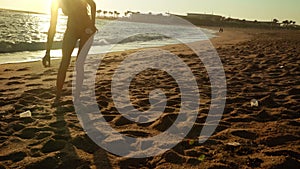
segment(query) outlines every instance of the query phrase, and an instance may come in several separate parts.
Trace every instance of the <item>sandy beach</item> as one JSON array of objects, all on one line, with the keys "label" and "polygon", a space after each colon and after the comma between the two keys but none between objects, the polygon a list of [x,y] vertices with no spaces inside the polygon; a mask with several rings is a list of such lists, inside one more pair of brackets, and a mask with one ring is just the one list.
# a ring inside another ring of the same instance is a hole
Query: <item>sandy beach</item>
[{"label": "sandy beach", "polygon": [[[196,122],[187,137],[172,149],[158,156],[140,159],[135,159],[116,156],[104,150],[91,141],[85,133],[77,118],[72,99],[72,74],[74,67],[74,58],[67,74],[61,105],[57,107],[52,106],[55,96],[55,87],[57,71],[60,60],[54,60],[50,68],[43,68],[41,62],[10,64],[0,65],[0,107],[0,169],[11,168],[42,169],[90,168],[94,169],[111,168],[173,168],[233,169],[248,168],[277,169],[287,168],[292,169],[300,168],[300,66],[300,31],[284,30],[269,30],[225,28],[223,33],[219,33],[217,38],[211,40],[219,55],[224,67],[227,83],[227,95],[226,104],[222,119],[213,135],[204,144],[198,144],[196,140],[207,116],[210,103],[210,82],[204,67],[197,67],[198,60],[190,49],[183,45],[171,45],[160,48],[178,55],[193,71],[200,89],[201,102]],[[96,81],[96,93],[98,105],[107,122],[120,133],[134,137],[150,137],[166,130],[177,115],[180,105],[180,95],[176,81],[166,73],[155,70],[140,73],[131,84],[131,102],[138,110],[147,110],[150,106],[147,93],[154,86],[160,86],[167,89],[168,101],[165,111],[154,123],[136,124],[117,113],[111,95],[111,82],[112,76],[120,63],[134,50],[108,54],[102,61],[98,69]],[[28,110],[32,113],[31,117],[21,118],[20,114]],[[253,98],[258,101],[258,106],[251,107],[250,102]]]}]

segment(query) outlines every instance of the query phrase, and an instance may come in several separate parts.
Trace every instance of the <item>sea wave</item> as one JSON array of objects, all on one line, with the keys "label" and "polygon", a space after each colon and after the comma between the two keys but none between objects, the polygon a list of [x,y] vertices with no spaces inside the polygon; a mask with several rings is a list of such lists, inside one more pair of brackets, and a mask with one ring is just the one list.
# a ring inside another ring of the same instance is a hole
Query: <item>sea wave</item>
[{"label": "sea wave", "polygon": [[[0,42],[0,53],[9,53],[18,52],[29,51],[33,51],[44,50],[46,46],[46,42],[33,42],[29,43],[23,42],[16,43],[8,42]],[[62,45],[62,42],[54,42],[52,48],[53,49],[60,49]]]},{"label": "sea wave", "polygon": [[126,38],[120,41],[119,44],[121,44],[133,42],[144,42],[156,40],[161,40],[168,39],[170,38],[164,35],[156,34],[148,33],[146,34],[140,34]]},{"label": "sea wave", "polygon": [[[162,40],[167,39],[169,38],[163,35],[153,34],[148,33],[150,34],[141,34],[125,38],[105,39],[96,38],[92,46],[98,46],[116,44],[123,44],[137,42],[145,42],[157,40]],[[0,42],[0,53],[11,53],[15,52],[32,51],[45,50],[46,44],[46,42],[29,42],[31,43],[21,42],[16,43],[10,42]],[[61,49],[62,43],[62,41],[55,41],[54,43],[53,41],[52,49]]]}]

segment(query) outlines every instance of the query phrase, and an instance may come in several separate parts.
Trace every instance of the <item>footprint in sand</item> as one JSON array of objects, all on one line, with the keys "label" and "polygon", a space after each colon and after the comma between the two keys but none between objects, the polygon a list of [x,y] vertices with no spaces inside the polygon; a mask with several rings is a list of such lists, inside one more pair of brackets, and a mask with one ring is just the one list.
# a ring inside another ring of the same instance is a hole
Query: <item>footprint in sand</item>
[{"label": "footprint in sand", "polygon": [[14,162],[17,162],[23,160],[27,155],[26,153],[21,151],[22,152],[13,152],[9,154],[4,156],[0,156],[0,161],[3,161],[10,160]]},{"label": "footprint in sand", "polygon": [[110,122],[114,120],[116,116],[106,115],[104,116],[103,116],[106,121],[106,122]]},{"label": "footprint in sand", "polygon": [[39,97],[39,98],[44,99],[51,99],[55,97],[55,94],[54,94],[50,92],[44,92],[40,94]]},{"label": "footprint in sand", "polygon": [[289,156],[294,158],[298,158],[300,157],[300,153],[290,150],[279,150],[277,151],[272,151],[266,152],[264,153],[268,156]]},{"label": "footprint in sand", "polygon": [[268,147],[272,147],[280,145],[287,144],[289,142],[296,141],[300,139],[298,136],[290,135],[281,135],[283,136],[279,135],[281,136],[270,136],[266,138],[261,140],[261,143],[268,146]]},{"label": "footprint in sand", "polygon": [[64,121],[58,121],[51,123],[49,126],[56,128],[62,128],[66,127],[67,123]]},{"label": "footprint in sand", "polygon": [[25,82],[15,81],[10,82],[7,83],[5,84],[9,86],[14,85],[25,84]]},{"label": "footprint in sand", "polygon": [[0,101],[0,106],[5,106],[6,105],[13,104],[17,103],[19,98],[5,99],[1,98]]},{"label": "footprint in sand", "polygon": [[22,79],[22,77],[14,76],[16,77],[12,77],[7,80],[18,80]]},{"label": "footprint in sand", "polygon": [[6,90],[8,91],[16,91],[20,89],[21,88],[12,88],[10,89]]},{"label": "footprint in sand", "polygon": [[4,72],[11,71],[13,71],[13,69],[5,69]]},{"label": "footprint in sand", "polygon": [[53,135],[53,133],[48,131],[42,131],[38,133],[36,137],[36,139],[41,140],[45,138],[47,138]]},{"label": "footprint in sand", "polygon": [[26,87],[30,87],[41,86],[43,84],[30,84],[26,85]]},{"label": "footprint in sand", "polygon": [[56,78],[46,78],[48,79],[44,79],[41,81],[47,82],[52,81],[56,81]]},{"label": "footprint in sand", "polygon": [[77,148],[89,153],[93,153],[97,150],[99,149],[98,145],[93,142],[87,135],[83,135],[85,136],[78,136],[72,139],[71,142],[76,148],[77,146]]},{"label": "footprint in sand", "polygon": [[115,120],[114,123],[115,126],[121,126],[131,124],[133,124],[133,122],[122,116],[121,116]]},{"label": "footprint in sand", "polygon": [[55,69],[50,69],[45,71],[44,70],[43,75],[56,75],[56,73]]},{"label": "footprint in sand", "polygon": [[45,89],[39,88],[41,89],[34,89],[28,90],[24,92],[25,95],[32,94],[33,95],[37,95],[44,92],[46,92],[50,89]]},{"label": "footprint in sand", "polygon": [[30,77],[24,79],[27,80],[34,80],[42,78],[41,77],[41,76],[36,74],[33,74],[29,75]]},{"label": "footprint in sand", "polygon": [[259,135],[255,133],[250,131],[244,130],[235,130],[237,131],[232,131],[231,134],[238,137],[246,139],[255,140],[258,136]]},{"label": "footprint in sand", "polygon": [[56,140],[52,139],[50,140],[44,144],[41,150],[44,153],[49,153],[63,149],[67,143],[65,140]]},{"label": "footprint in sand", "polygon": [[59,162],[57,158],[55,157],[47,157],[39,161],[29,164],[29,165],[25,168],[30,169],[45,168],[45,165],[46,166],[47,166],[46,168],[52,168],[56,168],[59,164]]},{"label": "footprint in sand", "polygon": [[30,96],[30,95],[26,97],[22,97],[24,98],[18,100],[19,104],[24,105],[31,105],[33,102],[33,104],[39,99],[34,96]]},{"label": "footprint in sand", "polygon": [[[147,158],[137,160],[133,158],[128,158],[130,159],[123,159],[119,162],[119,166],[125,166],[129,168],[142,168],[142,166],[147,166],[148,163]],[[152,168],[156,168],[154,167],[149,167]]]},{"label": "footprint in sand", "polygon": [[34,138],[39,130],[38,128],[26,128],[22,130],[21,131],[19,134],[16,134],[19,138],[24,139],[30,139]]},{"label": "footprint in sand", "polygon": [[43,74],[45,74],[55,72],[55,69],[47,69],[49,70],[45,70]]},{"label": "footprint in sand", "polygon": [[149,137],[150,135],[151,134],[143,131],[133,130],[129,131],[131,130],[127,131],[123,131],[119,133],[129,136],[127,137],[138,137],[136,138],[145,137]]},{"label": "footprint in sand", "polygon": [[25,71],[29,70],[29,67],[25,67],[25,68],[18,69],[17,71]]}]

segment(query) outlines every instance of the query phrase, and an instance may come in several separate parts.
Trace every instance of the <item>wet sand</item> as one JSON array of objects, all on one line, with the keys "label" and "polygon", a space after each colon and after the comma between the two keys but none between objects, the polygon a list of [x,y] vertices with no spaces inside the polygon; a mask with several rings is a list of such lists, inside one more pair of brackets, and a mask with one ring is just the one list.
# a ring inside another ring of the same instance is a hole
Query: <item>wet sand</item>
[{"label": "wet sand", "polygon": [[[187,137],[172,149],[158,156],[140,159],[134,159],[116,156],[100,148],[87,137],[78,120],[72,100],[72,74],[74,67],[74,60],[69,68],[63,94],[61,105],[57,107],[52,106],[55,96],[55,84],[59,60],[54,60],[51,68],[43,68],[41,62],[0,65],[0,72],[1,85],[0,102],[0,168],[96,168],[191,168],[218,169],[261,168],[267,169],[300,168],[300,82],[299,78],[300,72],[300,32],[283,30],[279,31],[271,30],[240,29],[226,28],[224,33],[219,34],[220,37],[211,40],[221,59],[225,70],[227,83],[227,95],[226,104],[222,119],[213,135],[204,144],[199,144],[196,140],[202,128],[208,113],[210,104],[210,82],[204,67],[199,67],[199,61],[193,52],[184,45],[171,45],[160,48],[176,54],[191,68],[199,85],[201,100],[199,111],[196,122]],[[176,118],[180,105],[180,94],[178,86],[172,77],[162,71],[152,70],[140,73],[131,83],[130,89],[132,105],[140,110],[147,110],[150,106],[148,94],[153,87],[158,86],[167,89],[168,102],[164,113],[154,123],[137,124],[125,118],[118,114],[111,97],[111,82],[112,76],[120,63],[135,50],[113,53],[104,58],[97,69],[96,86],[96,95],[98,104],[105,119],[111,126],[121,133],[133,137],[150,137],[166,130]],[[32,117],[21,118],[19,114],[28,110],[32,112]],[[258,101],[258,107],[251,107],[250,102],[253,98]]]}]

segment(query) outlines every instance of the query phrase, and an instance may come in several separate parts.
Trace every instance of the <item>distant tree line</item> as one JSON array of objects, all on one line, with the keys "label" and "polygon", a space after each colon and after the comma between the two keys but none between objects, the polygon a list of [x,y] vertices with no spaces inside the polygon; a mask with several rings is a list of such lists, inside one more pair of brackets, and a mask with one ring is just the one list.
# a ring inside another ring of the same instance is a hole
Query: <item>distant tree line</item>
[{"label": "distant tree line", "polygon": [[284,20],[286,21],[282,21],[282,23],[284,26],[295,25],[296,23],[296,21],[291,21],[293,20],[288,21],[290,20]]},{"label": "distant tree line", "polygon": [[[103,18],[108,17],[118,18],[121,13],[120,13],[117,11],[112,11],[100,10],[95,11],[97,12],[97,16],[100,17],[105,17]],[[124,15],[125,17],[129,16],[131,14],[138,14],[141,12],[126,11],[125,10]],[[152,12],[148,13],[151,14],[151,13]]]},{"label": "distant tree line", "polygon": [[[97,14],[98,17],[111,18],[117,18],[122,14],[117,11],[98,10],[97,11],[96,10]],[[273,21],[274,25],[282,25],[284,27],[296,26],[296,21],[290,20],[285,20],[281,22],[277,19],[275,18],[270,22],[272,23]],[[124,14],[125,17],[129,16],[131,14],[138,14],[141,12],[125,11]],[[229,21],[233,19],[229,18],[228,18],[224,20],[227,21]],[[255,23],[260,23],[256,20],[252,21]],[[239,21],[246,22],[246,20],[244,19]],[[149,15],[152,15],[151,11],[150,13],[149,11]],[[234,19],[234,20],[238,20],[239,19]],[[165,13],[168,14],[170,13]]]},{"label": "distant tree line", "polygon": [[118,11],[111,11],[101,10],[97,10],[96,12],[99,17],[101,17],[101,13],[103,17],[111,17],[118,18],[120,14]]}]

